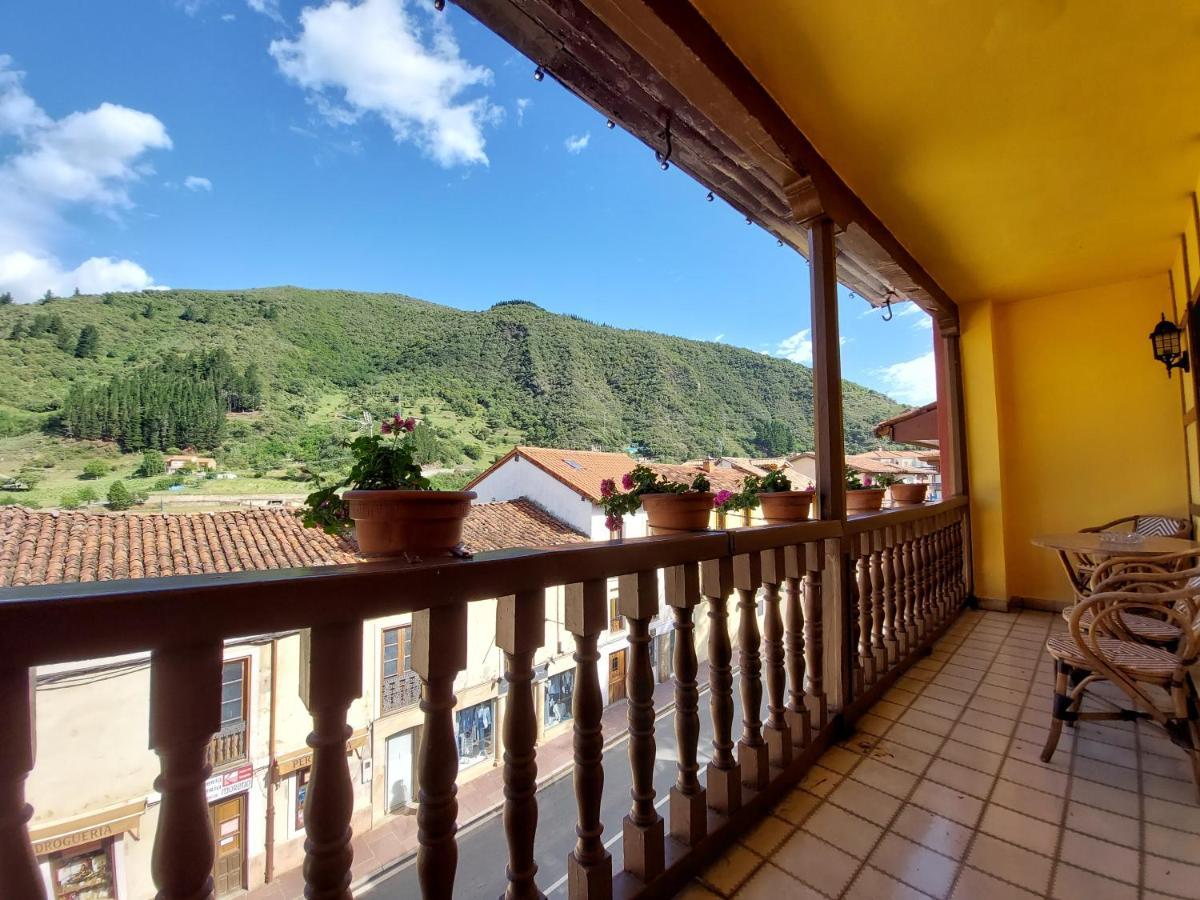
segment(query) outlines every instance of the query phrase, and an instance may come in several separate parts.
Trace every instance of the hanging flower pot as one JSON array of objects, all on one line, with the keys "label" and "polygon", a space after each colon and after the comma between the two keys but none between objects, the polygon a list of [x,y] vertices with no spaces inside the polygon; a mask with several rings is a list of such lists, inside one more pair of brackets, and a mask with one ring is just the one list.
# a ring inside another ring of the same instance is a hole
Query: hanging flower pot
[{"label": "hanging flower pot", "polygon": [[857,514],[881,510],[885,492],[884,488],[862,488],[847,490],[846,497],[846,509],[848,514]]},{"label": "hanging flower pot", "polygon": [[787,490],[759,494],[758,498],[764,518],[768,524],[784,524],[808,520],[814,492]]},{"label": "hanging flower pot", "polygon": [[473,500],[477,495],[473,492],[397,490],[352,490],[343,494],[361,553],[364,557],[384,557],[404,555],[423,557],[449,556],[462,541],[463,526]]},{"label": "hanging flower pot", "polygon": [[[414,558],[452,556],[462,541],[463,525],[476,494],[472,492],[433,491],[415,461],[411,437],[418,421],[397,415],[384,420],[379,434],[359,436],[349,444],[354,463],[346,480],[317,490],[308,496],[300,516],[307,527],[318,527],[331,534],[344,533],[352,521],[362,557],[410,556]],[[337,493],[341,488],[350,488],[343,495]]]},{"label": "hanging flower pot", "polygon": [[928,485],[924,483],[895,483],[889,488],[892,501],[897,505],[916,505],[925,502]]},{"label": "hanging flower pot", "polygon": [[664,534],[707,530],[709,526],[710,516],[714,507],[713,501],[714,495],[709,492],[689,492],[685,493],[663,493],[645,494],[641,496],[641,503],[647,514],[647,522],[652,534]]}]

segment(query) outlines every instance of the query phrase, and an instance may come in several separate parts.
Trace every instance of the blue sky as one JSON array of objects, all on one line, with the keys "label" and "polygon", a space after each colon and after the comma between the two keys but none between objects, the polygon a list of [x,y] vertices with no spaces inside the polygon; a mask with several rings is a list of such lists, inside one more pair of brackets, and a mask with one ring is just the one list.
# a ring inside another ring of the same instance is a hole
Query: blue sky
[{"label": "blue sky", "polygon": [[[240,288],[281,284],[403,293],[472,310],[512,297],[619,326],[715,340],[808,362],[807,263],[721,202],[705,203],[705,190],[676,168],[662,173],[649,150],[548,78],[536,83],[531,63],[456,7],[436,14],[427,0],[170,0],[116,3],[41,0],[8,5],[0,38],[0,287],[27,301],[44,293],[149,287]],[[932,400],[931,330],[925,314],[905,303],[891,323],[844,293],[841,304],[845,376],[914,403]]]}]

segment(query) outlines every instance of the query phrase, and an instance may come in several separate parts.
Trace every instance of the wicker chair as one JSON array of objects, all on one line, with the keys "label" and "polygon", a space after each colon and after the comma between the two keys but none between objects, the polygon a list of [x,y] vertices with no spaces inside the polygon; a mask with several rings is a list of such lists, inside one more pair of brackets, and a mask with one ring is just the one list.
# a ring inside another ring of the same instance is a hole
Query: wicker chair
[{"label": "wicker chair", "polygon": [[[1198,564],[1197,555],[1193,551],[1149,557],[1117,557],[1101,561],[1093,570],[1086,592],[1077,591],[1077,602],[1081,602],[1093,593],[1129,590],[1139,593],[1161,593],[1184,588],[1191,582],[1200,583],[1200,579],[1184,574]],[[1173,648],[1181,636],[1177,626],[1162,616],[1125,613],[1120,618],[1131,638],[1148,643]],[[1085,612],[1080,621],[1084,629],[1091,628],[1093,613]],[[1074,611],[1074,606],[1063,609],[1063,618],[1069,622]],[[1153,573],[1162,577],[1152,579],[1130,578]]]},{"label": "wicker chair", "polygon": [[[1104,524],[1080,529],[1080,533],[1127,532],[1150,536],[1190,539],[1192,532],[1189,520],[1163,515],[1137,515],[1120,518]],[[1085,596],[1090,593],[1094,574],[1098,567],[1107,557],[1061,551],[1059,555],[1073,588],[1077,594]]]},{"label": "wicker chair", "polygon": [[[1200,567],[1182,571],[1130,573],[1106,580],[1105,587],[1118,586],[1120,590],[1103,590],[1081,600],[1070,613],[1069,632],[1051,636],[1045,645],[1056,663],[1055,695],[1050,733],[1041,757],[1048,763],[1057,747],[1064,721],[1151,719],[1164,728],[1172,740],[1189,753],[1200,798],[1200,708],[1195,684],[1188,670],[1200,660]],[[1086,690],[1097,681],[1108,680],[1130,698],[1134,708],[1114,711],[1080,711]],[[1179,632],[1173,650],[1141,640],[1128,625],[1132,615],[1167,622]],[[1155,688],[1165,692],[1171,708],[1162,709]]]}]

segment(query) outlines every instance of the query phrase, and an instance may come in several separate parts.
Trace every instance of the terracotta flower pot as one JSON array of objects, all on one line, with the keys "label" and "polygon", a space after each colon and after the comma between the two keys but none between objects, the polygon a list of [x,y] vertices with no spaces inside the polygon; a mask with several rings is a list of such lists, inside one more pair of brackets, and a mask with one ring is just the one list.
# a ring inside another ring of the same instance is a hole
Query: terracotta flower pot
[{"label": "terracotta flower pot", "polygon": [[473,492],[397,490],[353,490],[345,493],[361,554],[365,557],[386,557],[404,554],[423,557],[449,556],[452,549],[462,541],[463,524],[477,495]]},{"label": "terracotta flower pot", "polygon": [[893,502],[898,505],[913,505],[920,504],[925,501],[928,485],[924,483],[898,483],[890,486],[890,495]]},{"label": "terracotta flower pot", "polygon": [[866,488],[846,491],[846,507],[848,513],[855,514],[881,510],[885,489],[881,488]]},{"label": "terracotta flower pot", "polygon": [[668,534],[684,532],[704,531],[708,529],[713,508],[713,494],[709,492],[690,492],[681,494],[645,494],[641,496],[641,503],[647,514],[647,522],[651,534]]},{"label": "terracotta flower pot", "polygon": [[814,495],[812,491],[760,492],[759,497],[763,516],[768,524],[783,524],[807,520]]}]

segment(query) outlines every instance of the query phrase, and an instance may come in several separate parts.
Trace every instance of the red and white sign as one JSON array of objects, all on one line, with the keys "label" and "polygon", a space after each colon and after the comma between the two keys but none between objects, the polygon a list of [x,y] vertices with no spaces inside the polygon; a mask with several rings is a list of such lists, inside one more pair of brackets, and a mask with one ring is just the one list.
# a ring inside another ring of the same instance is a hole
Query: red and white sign
[{"label": "red and white sign", "polygon": [[209,778],[206,782],[206,800],[210,803],[241,792],[249,788],[253,780],[253,766],[248,764],[220,773]]}]

